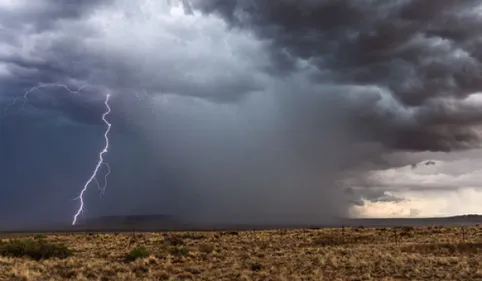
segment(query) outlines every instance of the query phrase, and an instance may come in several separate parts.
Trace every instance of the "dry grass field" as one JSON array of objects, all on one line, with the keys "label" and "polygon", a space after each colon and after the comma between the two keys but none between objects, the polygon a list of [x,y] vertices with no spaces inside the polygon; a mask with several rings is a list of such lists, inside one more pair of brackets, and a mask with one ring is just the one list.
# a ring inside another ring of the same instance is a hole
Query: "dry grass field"
[{"label": "dry grass field", "polygon": [[[385,228],[371,229],[357,228],[288,230],[229,232],[136,233],[108,234],[64,234],[26,237],[33,243],[48,245],[65,245],[73,251],[60,258],[16,257],[26,254],[27,250],[21,248],[26,238],[2,237],[0,247],[0,280],[56,280],[110,280],[114,281],[131,280],[266,280],[424,280],[482,280],[482,227],[466,227]],[[50,253],[59,254],[54,251],[44,250]],[[34,247],[34,251],[41,251]]]}]

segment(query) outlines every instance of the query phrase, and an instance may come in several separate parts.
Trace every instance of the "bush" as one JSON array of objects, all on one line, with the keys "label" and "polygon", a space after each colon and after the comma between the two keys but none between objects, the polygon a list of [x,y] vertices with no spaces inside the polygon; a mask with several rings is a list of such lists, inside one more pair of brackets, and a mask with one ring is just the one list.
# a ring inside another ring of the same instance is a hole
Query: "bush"
[{"label": "bush", "polygon": [[169,254],[173,255],[174,256],[185,256],[189,254],[189,249],[187,247],[181,246],[170,246],[168,249]]},{"label": "bush", "polygon": [[184,234],[179,238],[183,239],[200,240],[204,239],[205,237],[204,235],[195,233],[186,233]]},{"label": "bush", "polygon": [[253,263],[253,265],[252,263],[250,267],[251,269],[251,270],[256,272],[261,271],[263,267],[262,266],[260,263]]},{"label": "bush", "polygon": [[238,236],[239,234],[239,232],[235,231],[231,231],[227,232],[221,232],[221,235],[225,235]]},{"label": "bush", "polygon": [[401,230],[404,232],[410,232],[415,230],[415,228],[411,226],[405,226],[401,227]]},{"label": "bush", "polygon": [[355,232],[359,232],[363,230],[364,228],[364,226],[362,225],[359,226],[354,229]]},{"label": "bush", "polygon": [[31,239],[15,239],[5,243],[0,244],[0,255],[4,256],[15,257],[28,257],[35,260],[39,260],[53,258],[58,258],[62,259],[70,256],[73,254],[72,250],[65,246],[46,242],[42,239],[33,240]]},{"label": "bush", "polygon": [[326,237],[322,238],[314,239],[312,242],[313,246],[319,246],[323,247],[328,246],[334,246],[341,245],[345,244],[343,240],[339,239],[335,239],[334,237]]},{"label": "bush", "polygon": [[180,246],[185,245],[185,243],[182,237],[176,236],[177,235],[173,235],[171,236],[165,237],[164,242],[166,245],[171,246]]},{"label": "bush", "polygon": [[213,246],[209,244],[200,244],[199,247],[199,251],[203,253],[210,253],[214,251],[214,246]]},{"label": "bush", "polygon": [[37,240],[47,239],[47,235],[39,234],[40,235],[36,235],[35,234],[34,239]]},{"label": "bush", "polygon": [[150,254],[146,247],[142,246],[140,246],[131,250],[125,257],[125,261],[127,262],[131,262],[136,260],[140,258],[147,258]]},{"label": "bush", "polygon": [[405,237],[412,238],[416,235],[412,232],[408,231],[403,231],[401,232],[400,232],[399,236],[401,237]]}]

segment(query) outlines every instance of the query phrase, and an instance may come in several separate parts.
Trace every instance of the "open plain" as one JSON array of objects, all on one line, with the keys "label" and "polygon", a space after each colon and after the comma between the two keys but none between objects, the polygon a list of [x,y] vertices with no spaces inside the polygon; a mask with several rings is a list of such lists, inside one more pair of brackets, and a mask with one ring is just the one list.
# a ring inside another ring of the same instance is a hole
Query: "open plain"
[{"label": "open plain", "polygon": [[[2,237],[0,245],[0,280],[46,281],[51,280],[98,280],[102,281],[145,280],[282,280],[290,281],[307,280],[482,280],[482,229],[477,226],[453,227],[339,228],[259,231],[133,233],[90,233],[35,235],[18,237],[11,235]],[[24,243],[26,240],[49,245],[64,245],[72,250],[67,257],[33,258],[12,251],[7,245]]]}]

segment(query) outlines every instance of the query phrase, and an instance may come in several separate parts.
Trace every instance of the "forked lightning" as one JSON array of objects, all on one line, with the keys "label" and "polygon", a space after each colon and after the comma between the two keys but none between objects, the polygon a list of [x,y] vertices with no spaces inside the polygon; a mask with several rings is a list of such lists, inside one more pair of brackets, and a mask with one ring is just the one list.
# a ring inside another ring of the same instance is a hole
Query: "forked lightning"
[{"label": "forked lightning", "polygon": [[[108,135],[111,129],[111,125],[106,118],[111,111],[109,104],[110,94],[107,94],[104,102],[107,110],[102,116],[102,119],[107,126],[107,128],[104,134],[105,141],[105,145],[103,149],[99,154],[99,159],[94,171],[89,179],[85,184],[78,197],[80,201],[80,205],[76,213],[72,222],[72,225],[75,225],[78,217],[82,212],[84,208],[84,201],[83,196],[86,191],[88,187],[94,180],[98,183],[96,177],[100,169],[103,164],[107,165],[108,169],[108,173],[110,173],[110,168],[108,164],[104,162],[104,157],[103,159],[104,154],[108,152],[109,146],[109,140]],[[105,183],[104,188],[100,190],[103,194],[107,183],[105,178]],[[105,177],[107,177],[107,173]]]}]

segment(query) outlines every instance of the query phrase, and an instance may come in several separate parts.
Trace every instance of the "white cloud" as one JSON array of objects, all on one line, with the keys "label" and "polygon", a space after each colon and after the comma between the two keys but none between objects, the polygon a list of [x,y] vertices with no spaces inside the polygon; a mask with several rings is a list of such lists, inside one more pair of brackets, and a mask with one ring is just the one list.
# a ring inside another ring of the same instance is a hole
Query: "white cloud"
[{"label": "white cloud", "polygon": [[405,188],[422,189],[442,189],[475,188],[482,188],[482,162],[477,158],[469,158],[451,161],[435,161],[435,165],[425,165],[426,161],[419,163],[417,167],[413,168],[409,165],[404,167],[371,172],[367,180],[375,186],[388,187],[392,190],[396,190]]},{"label": "white cloud", "polygon": [[[206,16],[196,11],[191,14],[185,14],[178,1],[137,1],[117,0],[111,5],[101,6],[79,18],[56,19],[49,23],[52,28],[36,30],[28,27],[28,21],[20,20],[14,21],[26,24],[8,26],[9,22],[0,20],[0,36],[5,39],[0,45],[0,57],[14,57],[35,65],[47,64],[79,73],[85,73],[85,82],[126,90],[146,90],[151,93],[169,92],[175,94],[208,98],[232,100],[241,97],[257,88],[262,88],[273,80],[260,70],[268,66],[269,62],[264,43],[248,32],[229,28],[223,20],[215,16]],[[42,7],[28,7],[29,13],[39,13],[44,8]],[[219,91],[224,88],[230,91]],[[19,12],[12,14],[20,16]]]},{"label": "white cloud", "polygon": [[[216,85],[244,80],[251,80],[255,83],[256,78],[262,75],[257,69],[268,63],[263,51],[263,44],[248,33],[234,30],[228,30],[225,22],[216,16],[203,16],[198,11],[190,15],[183,13],[179,5],[170,5],[165,1],[141,1],[142,5],[128,1],[117,1],[115,6],[98,10],[83,22],[92,30],[96,30],[96,36],[86,38],[83,44],[90,52],[118,62],[122,60],[124,65],[131,69],[133,76],[142,77],[143,81],[162,87],[168,85],[178,84],[191,85],[198,88],[200,94],[204,88],[210,89]],[[225,93],[226,97],[234,93]],[[192,95],[194,93],[177,93]]]},{"label": "white cloud", "polygon": [[413,168],[409,165],[403,167],[371,172],[366,180],[372,189],[388,190],[389,194],[405,200],[398,202],[372,202],[364,199],[364,206],[356,206],[351,209],[354,216],[369,217],[412,217],[449,216],[470,213],[482,213],[482,207],[480,203],[482,199],[482,163],[479,151],[473,151],[472,157],[448,160],[435,160],[435,165],[426,165],[427,160],[419,163],[417,167]]}]

